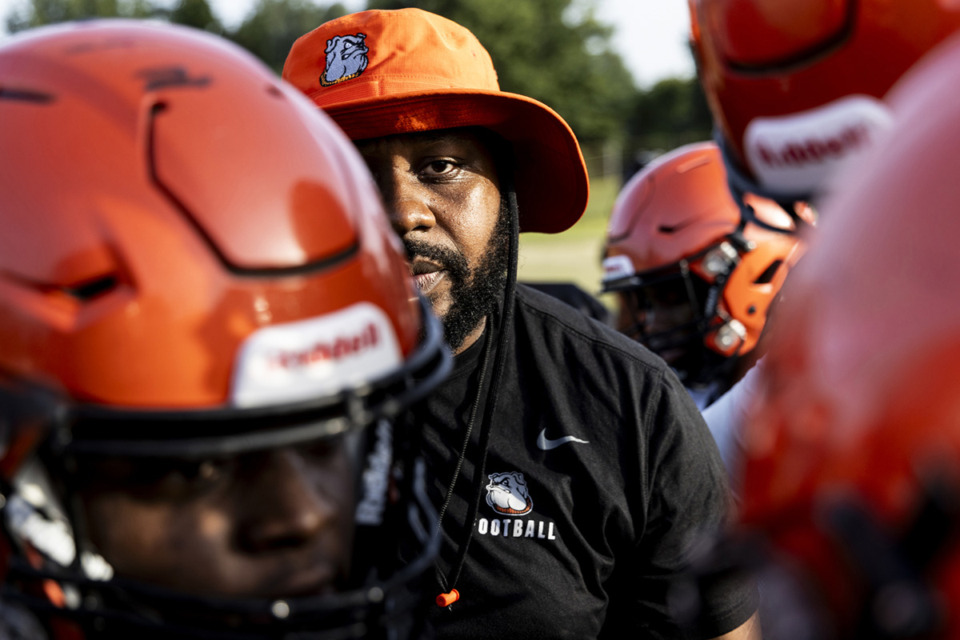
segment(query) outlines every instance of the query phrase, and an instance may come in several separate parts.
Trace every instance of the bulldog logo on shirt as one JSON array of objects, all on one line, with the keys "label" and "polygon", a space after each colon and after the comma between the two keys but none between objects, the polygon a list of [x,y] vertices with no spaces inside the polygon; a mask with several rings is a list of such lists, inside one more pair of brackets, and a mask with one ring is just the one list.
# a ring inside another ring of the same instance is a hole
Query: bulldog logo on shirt
[{"label": "bulldog logo on shirt", "polygon": [[533,503],[529,493],[526,481],[522,473],[518,472],[506,472],[488,474],[490,482],[486,487],[487,491],[486,500],[487,504],[499,514],[514,516],[522,516],[532,511]]},{"label": "bulldog logo on shirt", "polygon": [[361,32],[354,35],[337,35],[328,40],[325,52],[325,69],[320,78],[321,85],[330,86],[357,77],[367,68],[368,62],[367,54],[369,50],[364,43],[366,35]]}]

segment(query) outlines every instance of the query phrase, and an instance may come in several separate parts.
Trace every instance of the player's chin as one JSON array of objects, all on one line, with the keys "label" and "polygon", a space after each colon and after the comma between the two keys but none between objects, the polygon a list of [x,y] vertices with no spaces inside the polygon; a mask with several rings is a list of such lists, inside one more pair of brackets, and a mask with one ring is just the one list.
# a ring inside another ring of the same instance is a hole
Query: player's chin
[{"label": "player's chin", "polygon": [[272,599],[295,598],[324,596],[342,590],[346,582],[348,567],[339,563],[323,562],[313,562],[309,564],[284,565],[282,569],[272,566],[260,572],[248,574],[243,586],[226,595],[239,598]]},{"label": "player's chin", "polygon": [[235,556],[216,567],[210,567],[194,580],[185,582],[192,585],[185,590],[220,598],[253,599],[277,599],[325,595],[341,590],[349,573],[349,553],[332,553],[315,549],[298,551],[277,549],[252,555]]}]

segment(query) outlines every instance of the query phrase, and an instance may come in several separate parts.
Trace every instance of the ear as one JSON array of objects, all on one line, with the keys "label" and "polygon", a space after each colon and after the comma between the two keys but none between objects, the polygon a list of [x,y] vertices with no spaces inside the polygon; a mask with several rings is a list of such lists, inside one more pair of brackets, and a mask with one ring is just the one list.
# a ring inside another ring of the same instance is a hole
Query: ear
[{"label": "ear", "polygon": [[327,45],[325,51],[328,54],[337,49],[342,38],[342,36],[335,36],[327,41]]}]

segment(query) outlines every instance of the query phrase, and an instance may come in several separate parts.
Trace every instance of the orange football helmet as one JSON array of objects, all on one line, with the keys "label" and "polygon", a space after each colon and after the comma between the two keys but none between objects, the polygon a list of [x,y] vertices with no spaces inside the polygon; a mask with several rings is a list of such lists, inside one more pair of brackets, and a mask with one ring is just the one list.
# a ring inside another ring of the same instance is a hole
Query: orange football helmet
[{"label": "orange football helmet", "polygon": [[783,202],[810,200],[820,191],[841,161],[866,147],[890,122],[889,110],[882,100],[896,80],[924,54],[960,27],[960,3],[953,0],[692,0],[692,40],[699,77],[714,116],[717,140],[721,147],[734,193],[751,192]]},{"label": "orange football helmet", "polygon": [[[406,582],[431,567],[435,540],[412,533],[432,529],[407,434],[380,433],[398,411],[436,386],[450,368],[442,332],[412,287],[399,242],[389,227],[371,176],[348,138],[304,97],[238,46],[193,29],[115,19],[49,27],[12,37],[0,47],[0,146],[6,159],[0,179],[0,405],[0,501],[4,506],[0,562],[5,602],[37,610],[42,620],[74,618],[96,630],[121,622],[155,630],[172,610],[182,626],[192,607],[228,616],[240,637],[326,630],[377,635],[384,619],[401,620],[416,608],[416,599],[398,600]],[[61,492],[38,492],[38,469],[50,486],[70,489],[71,459],[110,454],[136,460],[238,454],[337,436],[356,439],[355,470],[367,510],[358,509],[357,530],[375,549],[394,548],[400,538],[420,541],[417,559],[406,567],[370,566],[371,546],[359,550],[357,590],[330,597],[292,598],[278,609],[269,601],[204,602],[113,578],[103,568],[92,576],[88,560],[95,556]],[[399,495],[377,495],[361,475],[373,447],[381,463],[386,448]]]},{"label": "orange football helmet", "polygon": [[[772,635],[779,638],[805,637],[811,628],[822,638],[960,638],[960,273],[956,245],[960,230],[955,204],[960,200],[960,184],[953,175],[960,149],[960,112],[953,94],[960,79],[960,39],[955,38],[908,72],[888,98],[894,117],[894,128],[868,159],[850,173],[848,183],[823,204],[824,218],[809,254],[793,274],[765,363],[764,375],[744,440],[741,530],[765,542],[801,597],[803,616]],[[787,605],[773,602],[774,613]]]},{"label": "orange football helmet", "polygon": [[[754,220],[779,228],[788,228],[792,223],[786,212],[776,203],[749,194],[746,199],[753,221],[741,221],[740,209],[727,190],[723,163],[716,145],[710,141],[683,146],[655,160],[625,185],[615,203],[608,226],[604,256],[603,291],[619,293],[627,314],[622,314],[619,329],[659,353],[680,349],[685,353],[672,364],[686,384],[704,384],[728,377],[738,360],[755,350],[771,307],[792,265],[802,254],[803,244],[797,236],[772,231]],[[677,325],[653,327],[652,310],[656,301],[672,299],[690,310]]]}]

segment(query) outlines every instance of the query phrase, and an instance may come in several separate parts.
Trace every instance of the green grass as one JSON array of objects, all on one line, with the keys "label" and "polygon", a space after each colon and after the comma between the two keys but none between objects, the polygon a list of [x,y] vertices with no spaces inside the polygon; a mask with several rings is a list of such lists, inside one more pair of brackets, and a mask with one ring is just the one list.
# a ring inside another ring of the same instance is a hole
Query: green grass
[{"label": "green grass", "polygon": [[[601,254],[610,213],[620,186],[620,180],[616,177],[591,179],[591,193],[587,209],[580,221],[567,231],[557,234],[523,233],[520,237],[518,276],[521,281],[560,282],[574,282],[591,294],[598,295],[601,275]],[[609,295],[597,296],[607,307],[612,305]]]}]

